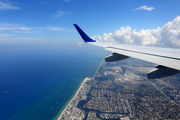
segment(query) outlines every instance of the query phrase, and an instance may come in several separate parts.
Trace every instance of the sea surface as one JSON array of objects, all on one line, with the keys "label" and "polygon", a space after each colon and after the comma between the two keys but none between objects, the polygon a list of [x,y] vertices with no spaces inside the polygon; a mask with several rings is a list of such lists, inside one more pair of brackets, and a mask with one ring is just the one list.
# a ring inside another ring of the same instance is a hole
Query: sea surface
[{"label": "sea surface", "polygon": [[71,99],[84,79],[84,78],[89,76],[93,76],[103,60],[106,55],[106,51],[99,47],[83,44],[81,46],[75,45],[57,45],[0,45],[0,120],[51,120],[56,119],[65,106]]}]

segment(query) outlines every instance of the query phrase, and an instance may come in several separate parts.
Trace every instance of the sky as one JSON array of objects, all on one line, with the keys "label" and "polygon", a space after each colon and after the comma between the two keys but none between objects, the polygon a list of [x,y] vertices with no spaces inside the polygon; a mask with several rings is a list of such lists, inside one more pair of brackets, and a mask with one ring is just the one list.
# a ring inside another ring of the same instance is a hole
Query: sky
[{"label": "sky", "polygon": [[59,44],[77,44],[81,45],[83,42],[73,25],[74,23],[79,25],[89,36],[95,39],[102,41],[118,43],[132,44],[139,45],[156,46],[167,47],[180,48],[180,10],[179,3],[180,5],[180,0],[0,0],[0,45],[13,44]]}]

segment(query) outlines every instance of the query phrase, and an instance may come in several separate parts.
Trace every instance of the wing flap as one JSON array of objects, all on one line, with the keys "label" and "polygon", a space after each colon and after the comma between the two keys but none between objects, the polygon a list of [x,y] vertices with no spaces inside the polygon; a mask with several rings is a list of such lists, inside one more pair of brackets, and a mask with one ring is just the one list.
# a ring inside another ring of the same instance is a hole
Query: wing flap
[{"label": "wing flap", "polygon": [[166,77],[174,75],[180,73],[180,71],[175,69],[170,68],[163,66],[158,65],[158,66],[151,71],[147,74],[148,79],[154,79]]},{"label": "wing flap", "polygon": [[105,60],[107,62],[113,62],[123,60],[129,58],[129,57],[121,54],[113,53],[112,54],[106,57]]}]

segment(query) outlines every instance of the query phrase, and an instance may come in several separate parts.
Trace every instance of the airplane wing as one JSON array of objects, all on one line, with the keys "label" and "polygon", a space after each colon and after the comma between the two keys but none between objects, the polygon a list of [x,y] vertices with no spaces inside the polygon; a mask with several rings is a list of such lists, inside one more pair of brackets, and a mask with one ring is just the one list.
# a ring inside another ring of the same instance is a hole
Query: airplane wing
[{"label": "airplane wing", "polygon": [[82,38],[86,43],[102,47],[104,47],[106,51],[107,50],[113,52],[110,56],[106,57],[105,60],[107,62],[112,62],[122,60],[131,57],[143,60],[157,64],[158,66],[156,67],[151,71],[147,74],[148,79],[154,79],[166,77],[180,73],[180,49],[161,48],[154,47],[138,46],[121,44],[117,44],[101,42],[91,39],[90,37],[86,35],[78,25],[74,24],[75,27],[81,36]]}]

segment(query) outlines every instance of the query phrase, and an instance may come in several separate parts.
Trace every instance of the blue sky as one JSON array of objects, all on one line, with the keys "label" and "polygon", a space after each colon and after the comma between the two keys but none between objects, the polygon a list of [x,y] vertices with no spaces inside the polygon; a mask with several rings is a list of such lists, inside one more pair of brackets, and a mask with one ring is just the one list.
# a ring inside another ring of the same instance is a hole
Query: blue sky
[{"label": "blue sky", "polygon": [[[38,42],[46,43],[50,42],[55,43],[64,43],[81,41],[80,37],[75,30],[73,24],[74,23],[78,24],[81,28],[87,32],[89,36],[94,36],[98,35],[102,37],[106,33],[112,33],[118,30],[122,27],[130,26],[132,30],[136,29],[136,32],[140,32],[142,29],[147,30],[157,29],[157,27],[163,28],[163,26],[169,22],[174,20],[179,15],[180,7],[179,8],[180,0],[115,0],[50,0],[0,0],[0,41],[2,44],[13,43],[34,43]],[[179,38],[176,39],[179,40]]]}]

